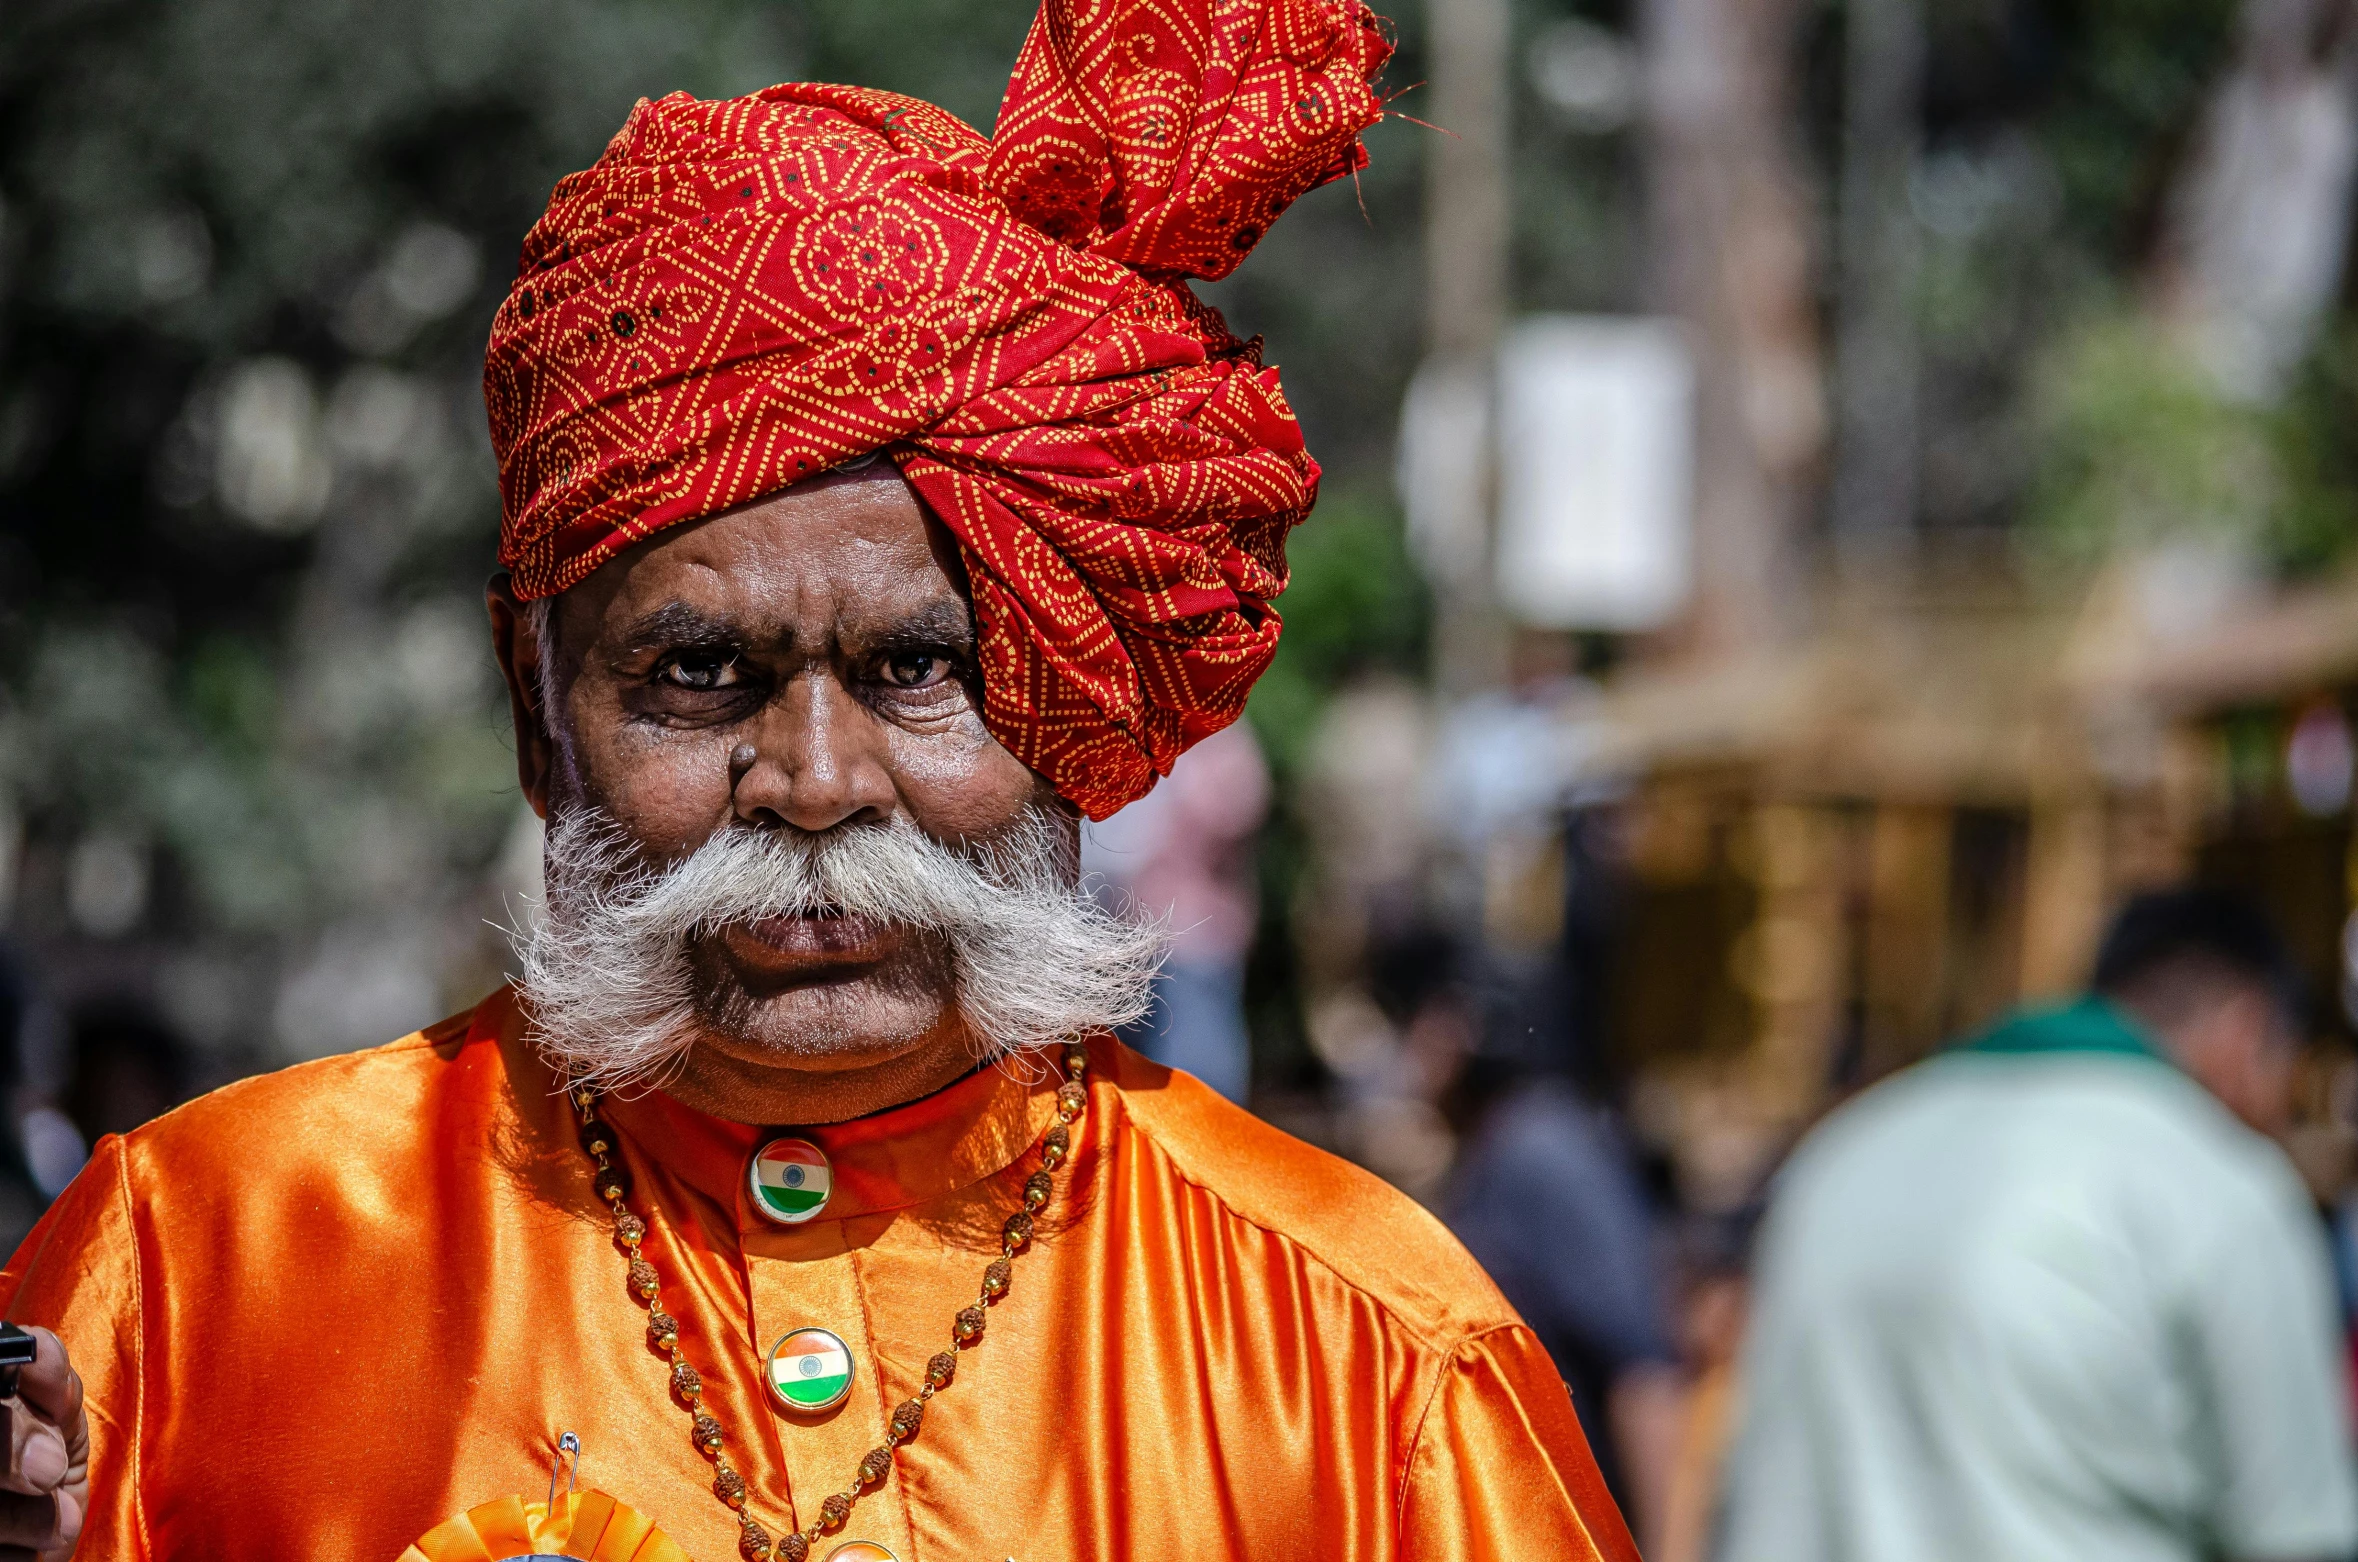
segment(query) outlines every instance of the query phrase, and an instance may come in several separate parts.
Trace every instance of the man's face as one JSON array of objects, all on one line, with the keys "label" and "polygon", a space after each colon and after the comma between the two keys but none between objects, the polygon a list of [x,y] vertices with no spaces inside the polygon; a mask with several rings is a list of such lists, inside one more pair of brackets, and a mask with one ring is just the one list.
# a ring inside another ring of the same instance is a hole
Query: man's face
[{"label": "man's face", "polygon": [[2301,1043],[2299,1030],[2279,999],[2257,983],[2223,979],[2209,1000],[2180,1021],[2165,1038],[2183,1068],[2249,1126],[2264,1134],[2281,1135],[2291,1126],[2294,1085]]},{"label": "man's face", "polygon": [[[497,584],[491,608],[517,712],[525,793],[544,816],[599,809],[649,868],[674,866],[725,827],[818,834],[848,827],[903,824],[951,846],[992,840],[1054,796],[981,722],[972,619],[953,544],[895,472],[880,465],[873,476],[821,479],[722,515],[666,531],[610,562],[556,600],[551,713],[537,718],[539,648]],[[855,1072],[951,1042],[964,1057],[949,948],[942,937],[857,916],[768,917],[699,934],[688,946],[699,1010],[717,1018],[700,1042],[745,1067]]]}]

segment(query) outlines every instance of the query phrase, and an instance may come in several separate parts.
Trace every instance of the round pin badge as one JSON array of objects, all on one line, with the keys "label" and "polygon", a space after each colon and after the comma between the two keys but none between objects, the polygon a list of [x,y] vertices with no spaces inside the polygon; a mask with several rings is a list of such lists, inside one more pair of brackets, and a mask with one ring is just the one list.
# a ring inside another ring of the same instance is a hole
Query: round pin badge
[{"label": "round pin badge", "polygon": [[849,1395],[853,1370],[852,1356],[841,1338],[826,1329],[812,1327],[794,1330],[781,1337],[768,1354],[767,1374],[771,1389],[783,1409],[806,1414],[832,1409]]},{"label": "round pin badge", "polygon": [[770,1140],[754,1153],[748,1164],[748,1192],[754,1208],[770,1221],[784,1225],[799,1225],[818,1216],[826,1205],[831,1188],[830,1162],[816,1144],[795,1137]]},{"label": "round pin badge", "polygon": [[871,1541],[855,1540],[842,1543],[829,1551],[822,1562],[896,1562],[895,1556],[884,1547]]}]

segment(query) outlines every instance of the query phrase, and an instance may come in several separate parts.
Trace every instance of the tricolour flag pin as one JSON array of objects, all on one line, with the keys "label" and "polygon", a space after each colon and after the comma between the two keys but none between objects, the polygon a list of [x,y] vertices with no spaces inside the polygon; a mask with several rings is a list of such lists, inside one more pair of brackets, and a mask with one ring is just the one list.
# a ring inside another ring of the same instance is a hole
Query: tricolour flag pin
[{"label": "tricolour flag pin", "polygon": [[843,1340],[828,1330],[812,1327],[790,1331],[772,1347],[767,1361],[769,1383],[784,1408],[799,1413],[823,1412],[842,1402],[849,1393],[853,1368],[851,1355]]},{"label": "tricolour flag pin", "polygon": [[748,1176],[749,1195],[755,1209],[772,1221],[785,1225],[801,1224],[817,1216],[825,1206],[831,1187],[830,1165],[823,1151],[807,1140],[781,1137],[765,1144],[750,1158]]}]

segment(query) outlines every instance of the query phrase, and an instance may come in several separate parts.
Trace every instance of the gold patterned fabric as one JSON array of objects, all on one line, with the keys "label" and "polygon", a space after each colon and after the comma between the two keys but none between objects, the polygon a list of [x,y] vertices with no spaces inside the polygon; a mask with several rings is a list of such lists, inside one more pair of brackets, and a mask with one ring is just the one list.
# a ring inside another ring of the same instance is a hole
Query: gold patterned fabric
[{"label": "gold patterned fabric", "polygon": [[1365,163],[1358,135],[1382,113],[1370,80],[1390,53],[1374,16],[1357,0],[1046,0],[1020,57],[991,140],[921,100],[850,87],[793,83],[730,101],[642,100],[597,164],[560,182],[493,325],[484,386],[506,505],[501,555],[526,599],[558,592],[654,531],[759,498],[856,456],[884,449],[963,548],[984,648],[985,718],[1001,741],[1095,818],[1142,794],[1186,746],[1233,720],[1277,644],[1286,532],[1311,509],[1319,475],[1272,370],[1186,284],[1231,272],[1295,197]]}]

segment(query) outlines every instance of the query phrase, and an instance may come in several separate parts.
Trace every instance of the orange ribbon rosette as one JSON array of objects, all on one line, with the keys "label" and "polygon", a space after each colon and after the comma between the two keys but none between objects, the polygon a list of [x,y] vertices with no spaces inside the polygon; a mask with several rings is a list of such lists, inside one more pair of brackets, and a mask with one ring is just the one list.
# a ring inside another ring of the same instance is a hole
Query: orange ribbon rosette
[{"label": "orange ribbon rosette", "polygon": [[532,1503],[517,1495],[484,1503],[439,1525],[400,1554],[399,1562],[499,1562],[528,1557],[564,1557],[579,1562],[691,1562],[686,1552],[644,1516],[605,1493],[594,1491],[569,1492],[548,1503]]}]

